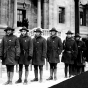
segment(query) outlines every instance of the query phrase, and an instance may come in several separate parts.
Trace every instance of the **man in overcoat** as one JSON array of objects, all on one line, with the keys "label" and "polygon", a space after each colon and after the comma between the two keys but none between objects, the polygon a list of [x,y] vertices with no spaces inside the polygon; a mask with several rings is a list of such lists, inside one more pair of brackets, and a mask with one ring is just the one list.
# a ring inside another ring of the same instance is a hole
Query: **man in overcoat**
[{"label": "man in overcoat", "polygon": [[66,79],[67,78],[68,68],[69,66],[69,76],[70,78],[73,74],[72,69],[73,71],[72,67],[73,69],[74,62],[77,56],[78,50],[77,45],[72,35],[73,34],[70,30],[65,34],[67,34],[66,38],[63,42],[63,49],[62,60],[60,61],[64,62],[65,66],[65,70],[64,68],[65,74]]},{"label": "man in overcoat", "polygon": [[80,39],[81,37],[78,33],[77,35],[76,33],[75,38],[77,44],[78,52],[76,62],[76,66],[77,74],[78,74],[82,73],[82,69],[84,69],[84,65],[85,67],[84,62],[85,62],[83,57],[83,53],[86,49],[86,46],[84,42]]},{"label": "man in overcoat", "polygon": [[10,84],[12,84],[12,82],[14,71],[14,65],[16,65],[20,55],[20,46],[18,38],[14,35],[13,36],[14,29],[10,27],[8,27],[4,30],[6,34],[2,39],[2,40],[0,48],[0,57],[2,60],[2,64],[5,65],[6,65],[7,71],[7,76],[8,80],[5,84],[5,85]]},{"label": "man in overcoat", "polygon": [[43,75],[43,65],[45,64],[45,60],[47,51],[47,46],[46,39],[44,37],[43,38],[41,34],[42,34],[41,28],[38,28],[34,31],[35,35],[33,39],[33,54],[32,63],[34,66],[34,71],[35,77],[32,81],[31,79],[32,83],[34,81],[38,81],[38,67],[39,67],[40,81],[41,83],[43,79],[42,77]]},{"label": "man in overcoat", "polygon": [[29,30],[25,27],[24,27],[18,31],[22,32],[21,33],[20,38],[19,36],[20,49],[21,49],[20,58],[18,62],[19,62],[19,79],[15,82],[17,83],[21,83],[22,81],[22,74],[23,70],[22,72],[23,66],[24,64],[25,68],[25,75],[24,84],[27,84],[29,82],[27,81],[29,70],[28,69],[30,62],[31,58],[32,60],[33,52],[33,43],[31,37],[28,36],[28,32]]},{"label": "man in overcoat", "polygon": [[57,32],[56,28],[52,28],[50,31],[50,35],[51,33],[50,37],[47,38],[47,59],[50,65],[50,77],[46,80],[53,80],[53,73],[54,75],[54,80],[58,79],[57,78],[57,63],[61,62],[60,61],[59,55],[61,54],[63,47],[63,43],[62,45],[61,37],[60,39],[57,35],[58,30]]}]

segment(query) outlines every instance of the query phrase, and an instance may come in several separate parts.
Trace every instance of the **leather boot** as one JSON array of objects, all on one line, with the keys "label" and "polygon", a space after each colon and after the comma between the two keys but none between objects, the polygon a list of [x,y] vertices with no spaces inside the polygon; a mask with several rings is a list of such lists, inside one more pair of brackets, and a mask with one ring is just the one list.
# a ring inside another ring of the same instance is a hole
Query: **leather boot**
[{"label": "leather boot", "polygon": [[16,83],[22,83],[22,71],[19,71],[19,79],[14,83],[18,84]]},{"label": "leather boot", "polygon": [[5,84],[4,82],[4,85],[8,85],[10,81],[10,72],[7,72],[7,76],[8,80]]},{"label": "leather boot", "polygon": [[67,74],[68,68],[66,65],[64,70],[65,72],[65,78],[67,78]]},{"label": "leather boot", "polygon": [[54,80],[57,80],[57,69],[58,68],[54,69]]},{"label": "leather boot", "polygon": [[35,77],[32,81],[31,79],[31,82],[38,81],[38,70],[34,70]]},{"label": "leather boot", "polygon": [[12,85],[12,81],[14,73],[15,72],[10,72],[10,80],[9,84]]},{"label": "leather boot", "polygon": [[40,82],[42,82],[43,78],[42,80],[43,74],[43,70],[40,70]]},{"label": "leather boot", "polygon": [[27,80],[29,72],[27,71],[25,71],[25,79],[23,84],[27,84],[29,82]]},{"label": "leather boot", "polygon": [[53,69],[50,69],[50,77],[47,79],[45,80],[53,80]]}]

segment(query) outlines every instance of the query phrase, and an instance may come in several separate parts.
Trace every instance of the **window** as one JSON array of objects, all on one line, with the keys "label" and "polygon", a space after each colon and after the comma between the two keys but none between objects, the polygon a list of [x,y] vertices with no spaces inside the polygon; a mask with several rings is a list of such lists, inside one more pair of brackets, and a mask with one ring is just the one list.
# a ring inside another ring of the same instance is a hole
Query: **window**
[{"label": "window", "polygon": [[18,28],[20,26],[22,26],[22,21],[23,17],[22,14],[22,10],[17,10],[17,24]]},{"label": "window", "polygon": [[80,25],[82,26],[86,26],[86,8],[79,8],[80,14]]},{"label": "window", "polygon": [[59,7],[59,23],[64,23],[65,21],[65,8],[63,7]]},{"label": "window", "polygon": [[26,10],[20,9],[18,9],[17,12],[17,25],[18,27],[23,26],[24,26],[23,22],[26,17]]}]

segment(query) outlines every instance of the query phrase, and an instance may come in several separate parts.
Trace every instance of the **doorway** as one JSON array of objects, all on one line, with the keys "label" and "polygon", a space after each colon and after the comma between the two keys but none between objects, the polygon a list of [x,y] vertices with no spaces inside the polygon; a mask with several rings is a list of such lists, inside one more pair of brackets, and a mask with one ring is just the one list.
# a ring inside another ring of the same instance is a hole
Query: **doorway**
[{"label": "doorway", "polygon": [[26,10],[22,9],[17,9],[17,27],[23,27],[24,25],[24,21],[26,18]]}]

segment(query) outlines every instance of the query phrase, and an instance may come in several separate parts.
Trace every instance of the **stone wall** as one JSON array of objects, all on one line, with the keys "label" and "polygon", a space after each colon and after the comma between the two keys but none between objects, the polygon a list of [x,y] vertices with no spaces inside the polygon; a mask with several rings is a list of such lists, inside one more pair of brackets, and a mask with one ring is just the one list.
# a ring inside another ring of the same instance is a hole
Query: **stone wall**
[{"label": "stone wall", "polygon": [[[56,27],[59,32],[60,30],[62,38],[64,39],[66,37],[65,33],[69,30],[70,30],[75,33],[75,11],[74,4],[74,0],[49,0],[49,29],[53,28],[51,27]],[[60,7],[64,7],[65,9],[65,23],[59,23],[58,21],[59,17],[59,13],[58,8]],[[79,29],[81,34],[85,34],[88,33],[88,27],[86,26],[80,26],[80,28]],[[88,0],[86,0],[86,1],[85,3],[85,0],[80,0],[82,1],[83,4],[84,2],[85,4]]]}]

